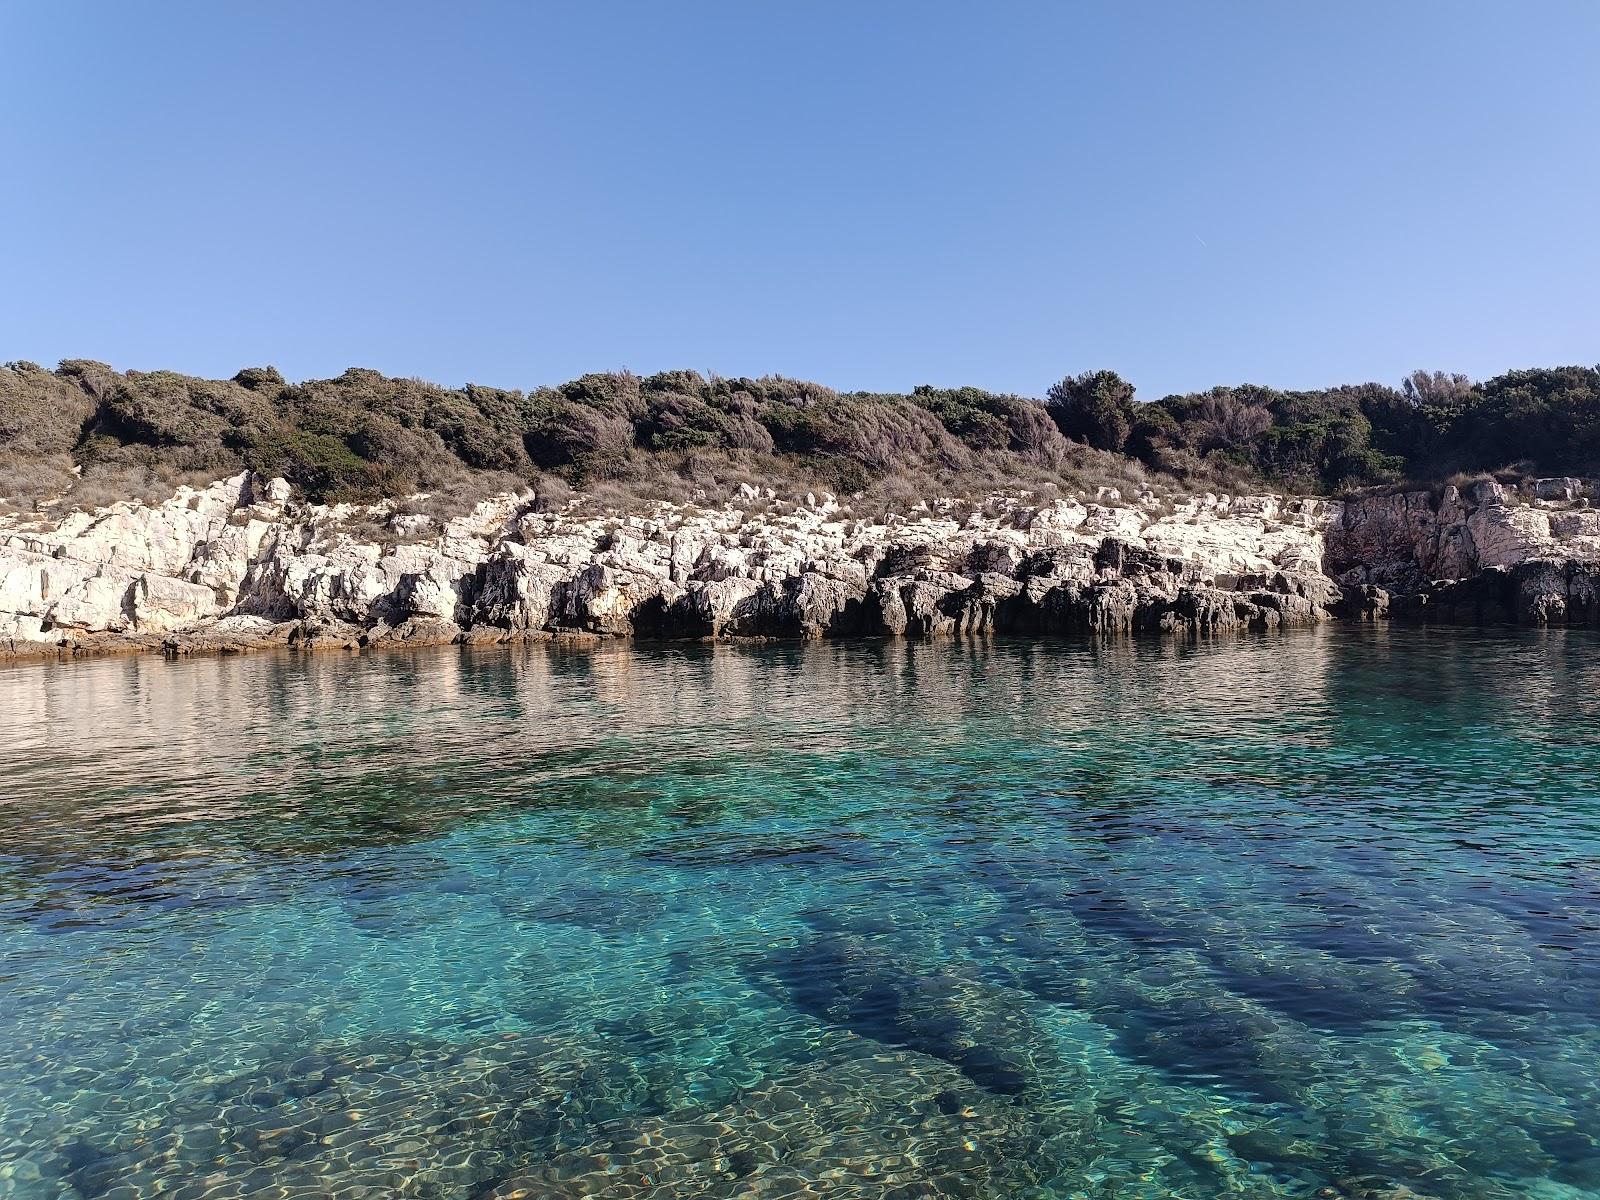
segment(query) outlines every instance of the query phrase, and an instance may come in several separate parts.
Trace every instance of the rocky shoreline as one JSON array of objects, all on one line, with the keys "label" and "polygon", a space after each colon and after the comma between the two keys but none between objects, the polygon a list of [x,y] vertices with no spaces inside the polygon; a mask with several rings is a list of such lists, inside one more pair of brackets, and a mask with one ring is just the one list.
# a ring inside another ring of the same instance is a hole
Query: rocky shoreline
[{"label": "rocky shoreline", "polygon": [[1372,619],[1600,625],[1600,510],[1590,506],[1591,485],[1576,479],[1537,480],[1520,492],[1492,483],[1338,501],[1273,495],[1124,498],[1109,488],[1092,498],[996,495],[977,505],[949,501],[865,520],[826,494],[790,502],[746,485],[730,504],[661,505],[633,515],[586,515],[580,500],[553,512],[532,492],[495,497],[446,520],[398,507],[298,504],[286,482],[243,473],[201,489],[183,488],[161,505],[122,503],[91,513],[0,517],[0,657],[146,651],[174,654],[562,638],[738,639],[1167,633],[1195,634]]}]

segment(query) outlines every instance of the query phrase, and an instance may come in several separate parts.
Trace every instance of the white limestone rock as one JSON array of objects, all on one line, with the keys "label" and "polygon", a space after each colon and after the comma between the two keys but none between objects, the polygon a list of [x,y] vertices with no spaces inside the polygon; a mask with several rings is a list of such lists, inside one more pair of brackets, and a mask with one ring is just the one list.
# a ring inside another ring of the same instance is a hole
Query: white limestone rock
[{"label": "white limestone rock", "polygon": [[44,618],[55,603],[98,571],[90,564],[60,558],[35,551],[13,548],[0,551],[0,612]]},{"label": "white limestone rock", "polygon": [[134,627],[140,631],[161,633],[194,627],[218,614],[216,594],[206,586],[147,572],[139,576],[132,584],[128,602]]},{"label": "white limestone rock", "polygon": [[125,574],[102,574],[89,577],[76,584],[51,605],[48,612],[49,623],[54,627],[89,631],[124,632],[135,626],[134,580]]},{"label": "white limestone rock", "polygon": [[1144,545],[1142,534],[1145,524],[1143,514],[1136,509],[1090,504],[1083,522],[1077,528],[1078,534],[1098,538],[1114,538],[1134,544]]},{"label": "white limestone rock", "polygon": [[1527,559],[1543,556],[1554,549],[1550,518],[1545,512],[1529,508],[1515,508],[1502,504],[1490,504],[1473,513],[1465,522],[1472,539],[1478,568],[1514,566]]},{"label": "white limestone rock", "polygon": [[[1125,502],[1103,490],[1094,504],[1005,494],[975,505],[941,500],[871,521],[844,515],[831,495],[754,514],[752,488],[727,508],[662,504],[631,515],[595,516],[535,511],[529,491],[491,498],[444,522],[395,517],[395,505],[295,505],[286,483],[241,475],[204,489],[183,488],[162,505],[123,504],[54,519],[0,517],[0,643],[11,645],[171,633],[184,645],[217,645],[220,638],[282,640],[293,627],[299,646],[535,636],[572,630],[607,636],[835,636],[854,632],[965,636],[1001,628],[1032,630],[1211,629],[1317,620],[1339,597],[1325,567],[1361,586],[1412,588],[1530,562],[1600,562],[1600,514],[1567,501],[1520,505],[1498,484],[1354,499],[1348,502],[1247,495]],[[1592,571],[1539,581],[1539,613],[1582,614]]]}]

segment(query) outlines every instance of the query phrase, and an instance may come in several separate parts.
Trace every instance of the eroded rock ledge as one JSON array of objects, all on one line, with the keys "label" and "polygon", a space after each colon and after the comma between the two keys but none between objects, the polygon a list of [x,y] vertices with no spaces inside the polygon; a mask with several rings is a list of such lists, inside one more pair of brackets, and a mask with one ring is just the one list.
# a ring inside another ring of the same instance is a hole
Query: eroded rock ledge
[{"label": "eroded rock ledge", "polygon": [[185,488],[161,505],[118,504],[91,514],[0,519],[0,651],[14,655],[136,649],[229,651],[274,645],[306,647],[492,641],[542,637],[763,638],[1217,631],[1308,624],[1340,616],[1594,624],[1600,619],[1600,510],[1590,509],[1582,481],[1539,481],[1546,496],[1514,497],[1490,483],[1465,498],[1454,488],[1341,502],[1267,495],[1125,502],[1112,491],[1094,500],[994,496],[978,508],[951,503],[870,521],[855,518],[828,496],[787,504],[748,487],[738,502],[716,507],[662,505],[640,516],[592,516],[543,511],[533,492],[497,497],[445,522],[390,507],[297,505],[284,482],[242,474],[200,490]]}]

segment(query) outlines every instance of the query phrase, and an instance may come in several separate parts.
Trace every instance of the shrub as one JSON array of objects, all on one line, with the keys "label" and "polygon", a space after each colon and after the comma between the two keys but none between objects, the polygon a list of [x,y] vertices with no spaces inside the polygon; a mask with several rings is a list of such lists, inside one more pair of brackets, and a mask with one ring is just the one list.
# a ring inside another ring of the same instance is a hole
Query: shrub
[{"label": "shrub", "polygon": [[68,491],[73,481],[71,455],[95,409],[95,401],[73,378],[52,373],[28,362],[14,362],[0,368],[0,472],[0,495],[15,506],[25,508]]},{"label": "shrub", "polygon": [[1063,434],[1098,449],[1120,452],[1125,446],[1133,424],[1134,388],[1113,371],[1101,370],[1067,377],[1050,388],[1047,397],[1049,411]]},{"label": "shrub", "polygon": [[546,495],[577,485],[623,501],[729,493],[741,482],[801,495],[812,489],[867,496],[867,508],[899,495],[975,496],[996,488],[1194,487],[1233,490],[1267,483],[1304,490],[1334,490],[1526,463],[1531,471],[1583,474],[1600,468],[1600,368],[1570,367],[1515,371],[1474,385],[1459,375],[1416,372],[1395,389],[1375,383],[1299,392],[1244,385],[1135,403],[1131,386],[1110,370],[1070,376],[1051,388],[1045,402],[973,388],[918,387],[909,393],[849,393],[779,376],[729,379],[676,370],[643,378],[626,371],[598,373],[528,392],[475,385],[455,389],[353,367],[336,378],[289,385],[273,367],[247,367],[228,380],[204,380],[167,371],[121,373],[91,360],[69,360],[52,372],[22,361],[0,366],[0,497],[22,509],[65,495],[71,505],[149,492],[179,479],[205,480],[246,468],[284,475],[314,501],[426,493],[449,497],[536,480]]},{"label": "shrub", "polygon": [[1273,425],[1273,418],[1266,406],[1250,397],[1242,397],[1227,389],[1219,389],[1204,397],[1188,437],[1189,442],[1201,450],[1239,451],[1251,445]]}]

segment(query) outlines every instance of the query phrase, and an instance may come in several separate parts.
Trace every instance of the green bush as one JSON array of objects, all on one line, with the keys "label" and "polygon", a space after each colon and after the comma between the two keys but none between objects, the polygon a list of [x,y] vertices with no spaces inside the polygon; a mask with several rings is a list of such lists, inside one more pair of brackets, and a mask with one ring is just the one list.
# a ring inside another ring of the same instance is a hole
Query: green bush
[{"label": "green bush", "polygon": [[1143,487],[1145,467],[1195,486],[1244,486],[1264,482],[1306,491],[1328,491],[1403,480],[1433,481],[1519,462],[1546,474],[1600,471],[1600,368],[1568,367],[1515,371],[1477,384],[1443,372],[1415,372],[1398,389],[1376,384],[1291,392],[1244,384],[1138,403],[1129,384],[1110,370],[1070,376],[1051,388],[1045,402],[973,388],[916,387],[909,393],[848,393],[780,376],[728,379],[682,370],[641,377],[626,371],[599,373],[527,392],[475,385],[455,389],[353,367],[336,378],[289,385],[273,367],[245,368],[229,380],[204,380],[167,371],[119,373],[103,363],[70,359],[52,372],[22,361],[0,367],[0,498],[32,504],[66,493],[83,498],[251,469],[285,475],[311,500],[355,499],[415,492],[467,495],[487,482],[536,481],[549,490],[552,472],[570,485],[685,497],[719,481],[769,481],[850,493],[876,488],[908,494],[961,494],[1002,486],[1089,487],[1098,479]]},{"label": "green bush", "polygon": [[1134,422],[1134,388],[1113,371],[1101,370],[1067,377],[1050,387],[1046,401],[1047,407],[1064,436],[1102,450],[1121,452],[1126,444]]},{"label": "green bush", "polygon": [[1210,462],[1239,464],[1265,480],[1304,490],[1332,491],[1404,480],[1433,483],[1455,473],[1497,469],[1516,462],[1541,473],[1600,471],[1600,369],[1571,367],[1514,372],[1477,384],[1443,372],[1414,372],[1399,390],[1373,383],[1314,391],[1282,391],[1250,385],[1168,397],[1136,409],[1126,449],[1152,465],[1181,474]]}]

